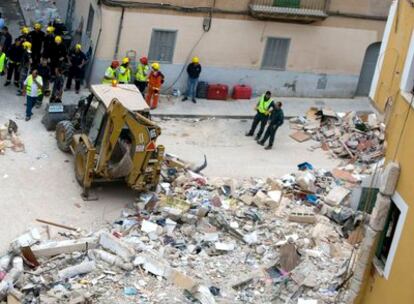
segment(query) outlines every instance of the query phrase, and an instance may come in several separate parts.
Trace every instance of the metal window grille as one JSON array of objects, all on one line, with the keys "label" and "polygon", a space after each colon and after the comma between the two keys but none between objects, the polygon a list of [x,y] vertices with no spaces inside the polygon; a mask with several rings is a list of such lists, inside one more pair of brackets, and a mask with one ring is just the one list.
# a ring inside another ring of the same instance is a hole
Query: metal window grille
[{"label": "metal window grille", "polygon": [[268,69],[285,70],[287,61],[288,54],[290,43],[290,38],[267,38],[266,46],[262,63],[262,69]]},{"label": "metal window grille", "polygon": [[174,52],[177,33],[177,31],[165,30],[153,30],[150,44],[149,55],[149,61],[157,61],[163,63],[172,63],[173,61]]}]

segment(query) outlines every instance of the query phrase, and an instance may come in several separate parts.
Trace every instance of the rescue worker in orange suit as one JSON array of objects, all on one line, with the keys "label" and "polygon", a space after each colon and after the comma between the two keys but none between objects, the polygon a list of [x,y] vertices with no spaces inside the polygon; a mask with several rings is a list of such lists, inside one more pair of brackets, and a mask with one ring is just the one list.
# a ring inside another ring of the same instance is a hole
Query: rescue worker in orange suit
[{"label": "rescue worker in orange suit", "polygon": [[32,56],[33,66],[37,67],[40,62],[42,48],[45,37],[45,33],[42,31],[42,27],[40,23],[36,23],[33,30],[29,33],[30,40],[32,44]]},{"label": "rescue worker in orange suit", "polygon": [[162,85],[164,82],[164,76],[161,72],[159,63],[156,62],[151,65],[152,69],[148,77],[148,92],[146,97],[146,101],[152,110],[153,109],[157,108],[158,104],[160,89]]}]

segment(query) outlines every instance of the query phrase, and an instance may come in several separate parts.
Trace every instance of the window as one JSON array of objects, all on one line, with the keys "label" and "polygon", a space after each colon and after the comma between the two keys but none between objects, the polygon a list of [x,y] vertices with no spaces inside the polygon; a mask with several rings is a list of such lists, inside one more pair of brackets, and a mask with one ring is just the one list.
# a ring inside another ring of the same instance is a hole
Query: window
[{"label": "window", "polygon": [[407,55],[404,66],[401,83],[401,90],[404,92],[411,92],[412,94],[414,87],[414,32],[413,30],[410,43]]},{"label": "window", "polygon": [[175,46],[177,31],[169,30],[153,30],[151,39],[149,53],[149,57],[148,55],[150,61],[156,61],[164,63],[173,63],[173,58]]},{"label": "window", "polygon": [[374,264],[379,271],[388,279],[390,274],[392,265],[397,249],[400,238],[402,233],[405,220],[408,211],[408,207],[402,198],[398,193],[395,193],[392,198],[390,209],[386,220],[385,225],[380,237],[375,255],[376,257]]},{"label": "window", "polygon": [[362,190],[361,197],[359,202],[358,209],[360,211],[364,211],[370,214],[371,214],[374,207],[379,190],[378,188],[371,188],[363,187]]},{"label": "window", "polygon": [[285,70],[290,43],[290,39],[286,38],[268,38],[267,41],[263,59],[262,66],[263,69],[268,69]]},{"label": "window", "polygon": [[93,25],[94,17],[94,10],[92,6],[93,5],[90,5],[89,10],[88,18],[87,20],[86,35],[90,38],[92,34]]}]

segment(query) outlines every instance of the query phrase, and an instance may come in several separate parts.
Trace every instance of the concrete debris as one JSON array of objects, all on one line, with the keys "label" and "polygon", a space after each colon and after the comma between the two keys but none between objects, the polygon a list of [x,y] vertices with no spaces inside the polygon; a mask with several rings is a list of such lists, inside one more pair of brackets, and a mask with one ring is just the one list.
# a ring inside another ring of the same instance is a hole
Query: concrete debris
[{"label": "concrete debris", "polygon": [[[133,303],[167,303],[172,304],[196,302],[204,304],[223,303],[342,303],[337,300],[347,288],[344,284],[352,273],[348,266],[365,243],[367,225],[363,219],[363,213],[351,208],[350,190],[357,188],[361,180],[373,172],[374,164],[347,163],[331,171],[316,168],[307,162],[300,163],[296,171],[279,178],[235,180],[231,179],[208,180],[200,174],[192,172],[183,160],[168,160],[162,168],[162,179],[156,192],[142,193],[122,211],[118,219],[95,232],[72,230],[54,240],[43,240],[41,234],[32,230],[13,241],[7,254],[0,256],[0,301],[4,300],[13,287],[22,294],[21,303],[118,303],[120,298]],[[380,194],[370,220],[373,229],[379,228],[385,211],[385,201]],[[32,252],[37,261],[36,265],[20,258],[22,252]],[[332,140],[342,133],[343,127],[333,123]],[[350,120],[346,116],[342,118],[327,111],[328,120]],[[318,126],[314,123],[306,132],[318,132]],[[371,116],[369,128],[377,123]],[[354,155],[358,155],[353,148],[349,148]]]},{"label": "concrete debris", "polygon": [[94,249],[97,245],[97,238],[85,238],[81,239],[74,240],[52,241],[48,241],[31,247],[33,254],[37,257],[49,257],[65,253],[71,253],[77,251],[85,251],[89,249]]},{"label": "concrete debris", "polygon": [[23,142],[17,134],[18,128],[17,124],[12,120],[8,120],[10,121],[8,122],[2,126],[0,126],[0,155],[4,155],[6,153],[6,149],[10,149],[14,151],[15,152],[23,152],[25,151],[25,147]]},{"label": "concrete debris", "polygon": [[63,280],[74,277],[79,275],[84,274],[91,272],[95,269],[96,265],[95,266],[95,261],[85,261],[81,263],[80,264],[65,268],[60,271],[59,271],[58,275],[61,280]]},{"label": "concrete debris", "polygon": [[325,202],[328,204],[332,206],[336,206],[342,203],[350,193],[350,190],[347,189],[339,186],[332,189],[325,198]]},{"label": "concrete debris", "polygon": [[384,153],[384,140],[385,140],[383,124],[374,113],[368,114],[358,115],[354,112],[350,112],[343,115],[336,113],[329,109],[324,108],[320,110],[316,109],[312,109],[312,114],[305,117],[295,117],[290,120],[290,127],[296,131],[291,137],[300,142],[307,136],[321,143],[321,148],[326,151],[330,151],[331,155],[337,158],[343,158],[370,164],[375,163],[383,157]]}]

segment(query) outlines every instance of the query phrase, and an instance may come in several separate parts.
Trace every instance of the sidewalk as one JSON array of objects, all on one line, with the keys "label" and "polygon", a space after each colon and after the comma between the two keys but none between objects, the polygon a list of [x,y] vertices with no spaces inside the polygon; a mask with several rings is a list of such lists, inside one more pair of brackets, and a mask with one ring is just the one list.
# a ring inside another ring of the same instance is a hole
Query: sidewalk
[{"label": "sidewalk", "polygon": [[[253,117],[255,113],[254,108],[257,102],[257,98],[249,100],[237,100],[219,101],[213,100],[197,99],[197,104],[193,104],[190,99],[183,103],[179,97],[162,96],[157,109],[152,111],[153,116],[164,117],[206,117],[229,118],[249,118]],[[281,97],[274,100],[282,102],[286,119],[287,118],[304,115],[310,107],[324,108],[326,107],[338,112],[347,112],[351,111],[362,112],[377,112],[367,97],[360,97],[352,99],[303,98]]]}]

